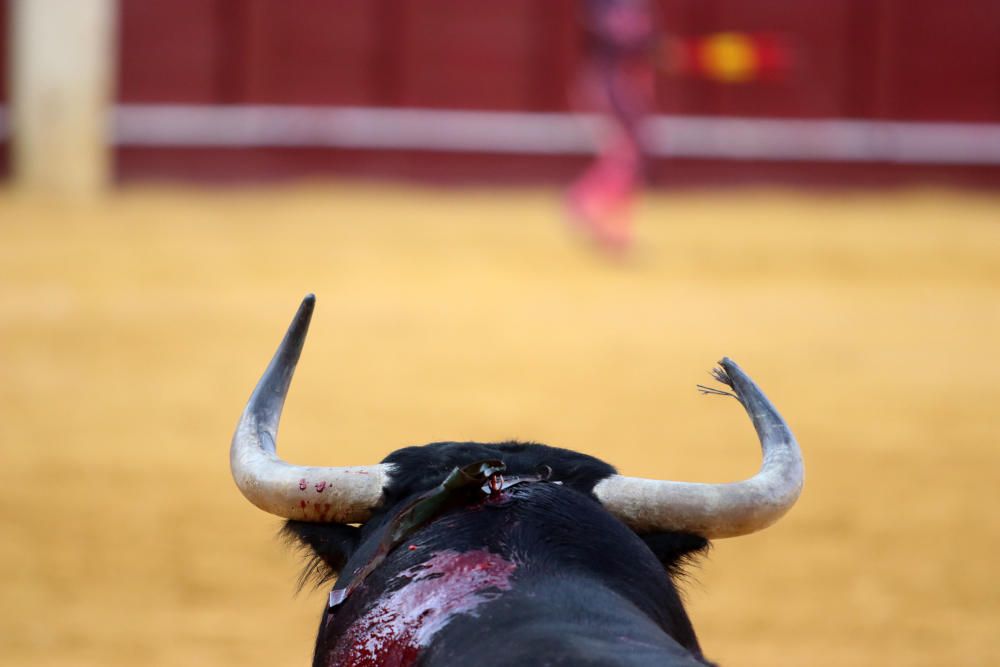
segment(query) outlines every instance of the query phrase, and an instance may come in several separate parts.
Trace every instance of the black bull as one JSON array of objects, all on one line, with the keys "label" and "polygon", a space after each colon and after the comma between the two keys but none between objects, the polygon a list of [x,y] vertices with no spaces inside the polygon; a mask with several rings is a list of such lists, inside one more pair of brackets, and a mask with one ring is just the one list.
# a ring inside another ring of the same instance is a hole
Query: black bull
[{"label": "black bull", "polygon": [[[446,442],[397,450],[375,468],[298,468],[279,461],[273,447],[280,410],[304,339],[314,300],[305,299],[286,337],[254,393],[235,436],[232,455],[234,477],[246,495],[257,505],[289,519],[284,533],[308,550],[312,559],[304,576],[325,582],[339,575],[321,622],[314,658],[315,666],[500,665],[702,665],[706,662],[674,581],[685,563],[708,546],[708,537],[744,534],[763,526],[734,531],[673,529],[670,522],[638,531],[594,491],[602,481],[617,476],[614,468],[598,459],[569,450],[515,442],[496,444]],[[717,376],[731,386],[754,420],[768,459],[767,429],[778,429],[794,446],[794,440],[756,385],[733,363],[725,359]],[[385,469],[392,473],[376,486],[378,501],[337,510],[351,503],[317,478],[347,479],[341,487]],[[276,472],[244,471],[253,465],[280,466]],[[335,495],[308,499],[323,492]],[[288,488],[300,474],[296,488]]]}]

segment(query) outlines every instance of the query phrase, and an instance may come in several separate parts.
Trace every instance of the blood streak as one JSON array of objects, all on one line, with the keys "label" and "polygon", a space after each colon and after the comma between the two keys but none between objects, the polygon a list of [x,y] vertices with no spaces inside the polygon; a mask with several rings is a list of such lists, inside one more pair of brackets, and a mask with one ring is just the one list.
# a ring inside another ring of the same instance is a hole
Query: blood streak
[{"label": "blood streak", "polygon": [[436,633],[446,626],[456,614],[475,614],[478,606],[493,599],[502,591],[511,589],[510,579],[517,566],[501,556],[484,550],[457,552],[448,550],[434,554],[429,560],[400,573],[395,580],[408,579],[409,583],[383,597],[349,627],[328,656],[327,664],[345,667],[407,667],[415,663],[422,648],[428,645]]}]

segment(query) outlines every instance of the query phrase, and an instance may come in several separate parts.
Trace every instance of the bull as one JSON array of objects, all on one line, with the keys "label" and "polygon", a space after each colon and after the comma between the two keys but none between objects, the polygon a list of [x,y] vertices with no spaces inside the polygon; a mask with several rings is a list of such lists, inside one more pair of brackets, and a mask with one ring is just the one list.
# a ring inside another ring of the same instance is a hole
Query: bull
[{"label": "bull", "polygon": [[314,296],[305,297],[277,351],[250,398],[237,427],[231,446],[231,471],[240,490],[257,507],[288,520],[283,531],[312,555],[307,572],[322,581],[336,581],[321,620],[313,661],[316,667],[499,665],[708,665],[675,583],[685,563],[707,548],[710,539],[746,535],[771,525],[795,503],[804,481],[799,447],[782,417],[753,381],[731,360],[723,359],[713,375],[733,391],[701,389],[735,396],[747,411],[761,443],[764,461],[756,476],[731,484],[703,484],[627,477],[599,459],[569,450],[531,443],[442,442],[396,450],[375,466],[307,467],[288,464],[276,455],[276,433],[285,397],[302,348],[314,305]]}]

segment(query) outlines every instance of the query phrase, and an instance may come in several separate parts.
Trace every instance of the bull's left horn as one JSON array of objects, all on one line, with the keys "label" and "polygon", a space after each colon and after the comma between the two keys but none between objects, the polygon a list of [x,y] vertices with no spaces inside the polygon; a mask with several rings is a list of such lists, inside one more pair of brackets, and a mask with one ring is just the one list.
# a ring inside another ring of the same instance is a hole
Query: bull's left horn
[{"label": "bull's left horn", "polygon": [[301,352],[315,303],[315,297],[310,294],[304,298],[283,340],[252,394],[236,428],[230,451],[231,469],[235,482],[247,499],[263,510],[288,519],[319,522],[356,523],[364,522],[381,500],[383,488],[391,471],[390,465],[339,467],[306,467],[287,464],[276,455],[276,435],[282,409],[295,367]]},{"label": "bull's left horn", "polygon": [[638,532],[671,531],[694,533],[710,539],[745,535],[765,528],[775,522],[789,510],[800,494],[804,478],[804,468],[798,444],[784,420],[756,384],[730,359],[724,358],[716,372],[717,379],[730,385],[752,420],[762,447],[763,463],[757,475],[743,481],[725,484],[701,484],[636,478],[617,475],[607,478],[595,485],[594,494],[609,511]]}]

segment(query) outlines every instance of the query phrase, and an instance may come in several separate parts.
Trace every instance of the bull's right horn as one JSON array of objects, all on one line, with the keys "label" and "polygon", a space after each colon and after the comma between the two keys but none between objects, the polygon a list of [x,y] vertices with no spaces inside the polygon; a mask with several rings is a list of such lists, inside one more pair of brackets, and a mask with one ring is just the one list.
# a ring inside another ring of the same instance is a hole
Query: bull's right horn
[{"label": "bull's right horn", "polygon": [[665,531],[690,532],[710,539],[745,535],[762,529],[772,524],[789,510],[800,494],[804,478],[804,468],[798,444],[784,420],[756,384],[730,359],[724,357],[715,373],[717,379],[731,386],[752,420],[763,450],[763,463],[757,475],[743,481],[726,484],[703,484],[638,478],[615,475],[600,481],[594,488],[594,494],[608,510],[638,532]]},{"label": "bull's right horn", "polygon": [[315,522],[360,523],[369,518],[373,509],[381,502],[383,489],[392,471],[392,465],[337,467],[306,467],[287,464],[276,455],[276,434],[286,394],[305,339],[316,298],[310,294],[304,298],[282,342],[251,396],[237,426],[231,445],[230,458],[232,476],[245,497],[261,509],[284,518]]}]

